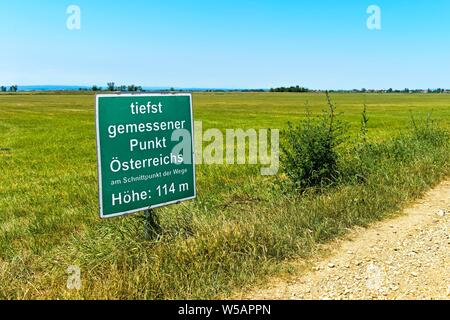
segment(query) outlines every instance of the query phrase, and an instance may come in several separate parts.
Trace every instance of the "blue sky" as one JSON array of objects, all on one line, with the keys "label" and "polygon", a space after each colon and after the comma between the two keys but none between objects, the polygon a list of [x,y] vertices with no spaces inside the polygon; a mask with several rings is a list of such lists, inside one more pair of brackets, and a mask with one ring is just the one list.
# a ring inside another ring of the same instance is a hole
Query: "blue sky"
[{"label": "blue sky", "polygon": [[[0,84],[36,85],[41,84],[76,85],[104,85],[111,80],[119,84],[134,84],[146,86],[260,88],[297,84],[311,88],[333,89],[372,88],[423,88],[450,87],[450,0],[375,0],[371,1],[355,0],[338,1],[334,0],[229,0],[225,1],[137,0],[120,1],[90,0],[57,1],[51,0],[0,0]],[[370,30],[366,27],[367,7],[376,3],[381,9],[382,30]],[[73,4],[81,8],[81,30],[66,29],[67,7]]]}]

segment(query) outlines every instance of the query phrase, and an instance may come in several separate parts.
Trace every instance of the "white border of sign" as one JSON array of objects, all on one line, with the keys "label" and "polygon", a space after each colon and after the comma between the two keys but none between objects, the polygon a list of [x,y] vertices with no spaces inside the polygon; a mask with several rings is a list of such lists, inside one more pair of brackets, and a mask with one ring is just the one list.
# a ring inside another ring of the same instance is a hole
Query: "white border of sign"
[{"label": "white border of sign", "polygon": [[[99,204],[100,218],[104,219],[117,217],[131,214],[142,211],[159,208],[165,206],[176,204],[186,201],[192,200],[197,197],[196,178],[196,155],[195,148],[193,106],[192,93],[140,93],[132,94],[114,93],[112,94],[96,94],[96,101],[95,113],[96,133],[97,154],[98,172],[98,194]],[[98,111],[99,105],[99,98],[116,97],[135,97],[133,96],[148,97],[173,96],[188,96],[190,99],[191,127],[192,150],[192,154],[194,182],[194,195],[195,196],[178,200],[151,206],[111,215],[104,215],[102,203],[102,182],[101,157],[100,134]]]}]

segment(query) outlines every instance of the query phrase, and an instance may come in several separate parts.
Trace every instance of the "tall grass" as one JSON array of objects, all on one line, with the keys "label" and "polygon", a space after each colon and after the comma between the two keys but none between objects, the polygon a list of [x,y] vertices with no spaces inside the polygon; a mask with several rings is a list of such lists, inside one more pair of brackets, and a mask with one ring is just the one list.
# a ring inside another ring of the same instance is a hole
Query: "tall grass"
[{"label": "tall grass", "polygon": [[[270,179],[251,181],[224,204],[214,206],[214,210],[205,210],[201,199],[192,205],[184,205],[161,218],[162,236],[152,241],[146,241],[142,226],[142,221],[139,216],[110,221],[88,230],[87,234],[69,239],[67,246],[58,248],[40,259],[40,269],[28,270],[26,261],[18,259],[9,261],[8,270],[15,270],[15,279],[0,271],[2,283],[1,297],[49,297],[72,298],[153,299],[201,299],[222,296],[271,272],[283,261],[296,257],[310,257],[317,245],[338,237],[354,226],[366,226],[395,212],[409,201],[419,196],[449,173],[449,132],[428,123],[418,125],[402,135],[381,143],[368,142],[351,148],[340,154],[338,169],[341,173],[339,181],[328,188],[323,188],[321,192],[287,193],[277,188]],[[61,266],[80,265],[83,272],[83,289],[78,293],[62,290],[66,276]],[[31,281],[33,289],[26,292],[16,289],[23,288],[23,279]],[[242,186],[235,186],[237,191]]]},{"label": "tall grass", "polygon": [[[86,186],[95,185],[95,165],[88,163],[84,169],[85,177],[80,178],[80,170],[73,174],[74,179],[61,167],[59,180],[53,176],[41,158],[31,158],[37,176],[34,187],[50,194],[52,201],[44,201],[37,197],[24,199],[27,206],[13,208],[3,207],[18,225],[32,211],[35,215],[30,229],[8,224],[9,216],[4,217],[0,242],[0,298],[173,299],[199,299],[223,297],[272,273],[283,265],[284,261],[298,257],[307,258],[314,254],[317,246],[346,233],[352,226],[364,226],[393,214],[441,180],[450,173],[448,132],[429,121],[414,120],[411,128],[396,136],[380,141],[370,140],[370,131],[365,133],[366,138],[348,142],[335,149],[335,173],[332,180],[323,179],[319,192],[305,188],[301,194],[294,188],[287,192],[285,186],[275,182],[286,178],[285,174],[272,178],[258,176],[259,168],[252,166],[215,166],[201,167],[199,171],[199,198],[195,201],[163,209],[159,215],[160,235],[149,242],[146,238],[141,214],[92,224],[95,201]],[[82,272],[82,291],[68,291],[66,287],[68,265],[79,265]],[[22,144],[12,145],[13,151],[4,163],[16,165],[7,170],[23,171],[25,164],[16,162],[16,152]],[[83,208],[82,215],[87,221],[85,226],[75,225],[72,209]],[[57,154],[51,149],[42,149],[42,157],[52,156],[56,165]],[[85,148],[86,155],[75,159],[77,165],[93,155]],[[37,119],[30,121],[29,130],[35,129],[34,121],[41,121],[42,115],[31,115]],[[67,147],[67,154],[80,155],[80,149]],[[70,120],[64,120],[60,127],[70,127]],[[13,204],[15,193],[11,192],[6,194]],[[82,123],[88,131],[92,124],[86,120]],[[25,236],[31,236],[33,241],[20,241]],[[66,208],[64,198],[73,206]],[[59,214],[52,215],[43,213],[55,211]],[[90,146],[89,138],[85,138],[85,144]],[[23,188],[22,183],[13,186]],[[74,135],[80,132],[73,128]],[[67,190],[60,189],[62,183]]]}]

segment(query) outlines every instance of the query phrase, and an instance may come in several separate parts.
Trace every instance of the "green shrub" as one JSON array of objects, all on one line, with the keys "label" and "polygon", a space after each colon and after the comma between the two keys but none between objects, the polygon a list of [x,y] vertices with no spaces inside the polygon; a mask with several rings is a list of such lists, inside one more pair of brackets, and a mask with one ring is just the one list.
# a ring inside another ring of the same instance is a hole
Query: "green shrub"
[{"label": "green shrub", "polygon": [[282,132],[281,146],[282,154],[281,153],[283,170],[286,175],[295,188],[301,191],[316,187],[322,187],[332,183],[338,178],[338,155],[337,148],[344,140],[345,131],[342,124],[337,118],[335,105],[331,100],[328,92],[327,95],[328,110],[323,112],[322,116],[318,118],[308,115],[307,119],[296,125],[289,123],[288,128]]},{"label": "green shrub", "polygon": [[449,141],[449,135],[448,131],[442,128],[431,118],[431,114],[428,114],[425,120],[421,119],[419,120],[415,119],[413,115],[411,115],[412,130],[412,134],[415,139],[419,141],[425,141],[435,146],[441,146],[448,145]]},{"label": "green shrub", "polygon": [[[411,162],[418,157],[436,152],[436,149],[441,150],[446,150],[449,146],[449,133],[447,129],[442,128],[428,116],[426,120],[417,120],[412,117],[412,124],[410,128],[398,136],[380,143],[368,142],[363,134],[363,141],[354,145],[349,147],[339,164],[341,183],[362,183],[366,182],[369,176],[387,174],[394,167],[393,162],[398,164]],[[363,114],[363,124],[366,117],[365,111]]]}]

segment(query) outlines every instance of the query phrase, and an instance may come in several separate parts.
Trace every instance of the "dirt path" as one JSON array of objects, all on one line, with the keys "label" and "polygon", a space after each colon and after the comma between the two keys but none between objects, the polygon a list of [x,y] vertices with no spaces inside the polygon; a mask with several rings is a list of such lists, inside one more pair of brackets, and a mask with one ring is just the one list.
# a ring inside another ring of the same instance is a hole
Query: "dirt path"
[{"label": "dirt path", "polygon": [[245,294],[239,298],[246,299],[396,299],[450,299],[450,181],[446,181],[428,193],[425,197],[408,208],[401,217],[378,223],[368,229],[355,230],[347,239],[335,242],[327,247],[332,251],[327,259],[314,262],[313,267],[304,274],[288,280],[273,279],[266,288]]}]

